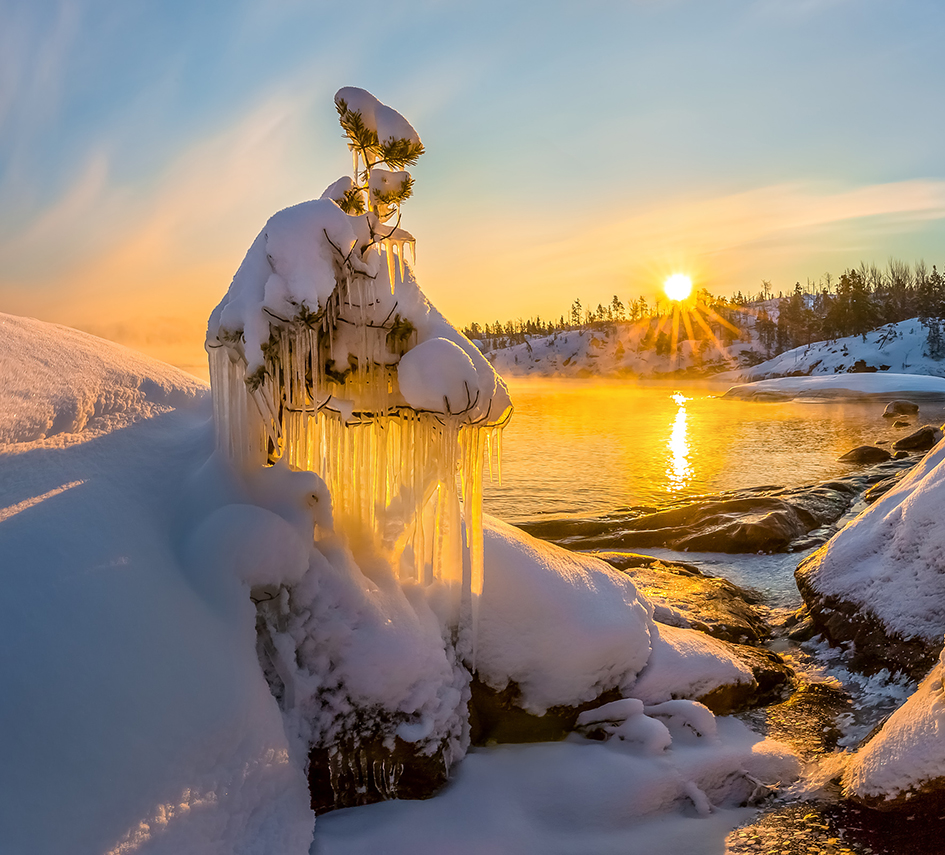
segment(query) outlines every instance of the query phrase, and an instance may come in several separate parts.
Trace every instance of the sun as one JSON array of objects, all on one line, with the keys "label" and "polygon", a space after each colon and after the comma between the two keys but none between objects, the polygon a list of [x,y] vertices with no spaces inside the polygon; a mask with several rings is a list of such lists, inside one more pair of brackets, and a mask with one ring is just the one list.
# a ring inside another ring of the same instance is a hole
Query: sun
[{"label": "sun", "polygon": [[692,282],[690,277],[679,272],[668,277],[664,283],[663,289],[669,299],[675,301],[682,301],[689,297],[692,291]]}]

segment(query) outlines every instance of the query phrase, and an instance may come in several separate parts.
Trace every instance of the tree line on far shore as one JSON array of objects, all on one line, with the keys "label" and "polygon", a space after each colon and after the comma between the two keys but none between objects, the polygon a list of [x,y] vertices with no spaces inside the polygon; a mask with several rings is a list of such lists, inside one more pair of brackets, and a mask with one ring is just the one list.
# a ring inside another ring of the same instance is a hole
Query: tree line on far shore
[{"label": "tree line on far shore", "polygon": [[[703,289],[697,294],[695,312],[702,322],[678,325],[678,340],[700,340],[711,337],[726,343],[755,336],[769,356],[812,342],[864,334],[878,327],[917,316],[927,331],[927,352],[932,358],[945,358],[945,278],[933,264],[930,270],[922,260],[912,265],[891,259],[885,268],[862,263],[835,278],[828,273],[817,282],[797,283],[791,293],[774,295],[769,281],[763,281],[760,291],[748,298],[739,291],[730,298],[717,297]],[[674,304],[667,300],[658,300],[651,306],[643,296],[624,304],[616,294],[610,302],[591,309],[575,298],[567,315],[563,314],[555,321],[538,317],[481,324],[474,322],[463,330],[469,338],[482,341],[490,348],[506,347],[525,342],[532,337],[617,324],[661,324],[662,319],[673,312]]]}]

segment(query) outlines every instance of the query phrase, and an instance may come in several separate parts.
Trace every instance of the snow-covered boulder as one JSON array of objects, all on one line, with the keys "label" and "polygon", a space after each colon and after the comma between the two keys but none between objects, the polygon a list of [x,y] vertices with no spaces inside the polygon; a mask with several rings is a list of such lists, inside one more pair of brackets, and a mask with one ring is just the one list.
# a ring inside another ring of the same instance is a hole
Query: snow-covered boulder
[{"label": "snow-covered boulder", "polygon": [[883,725],[881,729],[848,760],[842,779],[844,792],[847,797],[879,810],[905,809],[911,813],[924,808],[940,813],[945,801],[945,743],[941,734],[945,726],[945,663],[940,659],[915,692]]},{"label": "snow-covered boulder", "polygon": [[924,674],[941,648],[945,624],[945,542],[941,521],[945,516],[945,443],[940,443],[908,475],[798,567],[795,577],[817,627],[833,642],[853,641],[853,660],[865,667],[894,667]]},{"label": "snow-covered boulder", "polygon": [[639,596],[631,579],[598,559],[549,544],[488,516],[484,524],[484,587],[480,603],[473,697],[477,741],[559,738],[572,728],[579,712],[601,698],[619,697],[621,690],[632,685],[650,657],[653,624],[650,605]]},{"label": "snow-covered boulder", "polygon": [[653,650],[648,664],[627,694],[648,704],[657,704],[676,699],[685,699],[699,702],[720,715],[730,714],[775,699],[787,684],[792,672],[777,655],[764,649],[729,643],[691,629],[657,624],[653,637]]}]

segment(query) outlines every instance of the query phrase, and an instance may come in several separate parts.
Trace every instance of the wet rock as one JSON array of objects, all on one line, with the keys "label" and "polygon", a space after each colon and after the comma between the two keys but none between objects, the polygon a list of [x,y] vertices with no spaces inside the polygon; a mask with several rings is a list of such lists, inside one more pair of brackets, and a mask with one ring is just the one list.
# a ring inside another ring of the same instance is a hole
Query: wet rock
[{"label": "wet rock", "polygon": [[[572,549],[587,550],[633,550],[638,548],[661,547],[678,550],[741,553],[790,551],[822,542],[833,533],[830,527],[841,519],[859,495],[871,485],[914,463],[889,460],[833,481],[791,489],[767,487],[732,492],[658,510],[648,507],[623,509],[598,518],[546,520],[520,524],[530,534]],[[807,536],[816,531],[818,536],[812,541]]]},{"label": "wet rock", "polygon": [[930,425],[926,425],[909,435],[895,442],[893,448],[897,450],[912,451],[928,451],[943,438],[943,432],[940,428]]},{"label": "wet rock", "polygon": [[903,470],[895,474],[878,482],[864,492],[862,498],[866,503],[870,504],[874,502],[895,486],[908,474],[908,470]]},{"label": "wet rock", "polygon": [[410,743],[389,734],[376,733],[353,735],[330,747],[315,747],[310,750],[308,775],[312,809],[317,814],[347,807],[360,806],[391,799],[424,799],[432,797],[446,784],[449,772],[448,751],[445,743],[429,754],[421,753],[430,746],[426,743]]},{"label": "wet rock", "polygon": [[913,402],[905,400],[895,400],[889,402],[884,411],[883,418],[892,418],[903,415],[913,415],[919,412],[919,405]]},{"label": "wet rock", "polygon": [[864,445],[853,449],[838,458],[839,461],[844,462],[868,464],[883,462],[892,458],[890,451],[874,446]]},{"label": "wet rock", "polygon": [[893,427],[896,428],[908,427],[912,424],[908,420],[900,419],[894,422]]},{"label": "wet rock", "polygon": [[765,640],[770,634],[770,630],[760,607],[761,598],[758,593],[740,587],[727,580],[707,575],[693,565],[680,562],[664,562],[649,556],[623,552],[598,552],[597,556],[631,577],[638,590],[655,608],[654,618],[662,624],[699,630],[715,638],[731,642],[755,643]]},{"label": "wet rock", "polygon": [[472,695],[470,703],[470,736],[473,745],[484,745],[490,743],[528,743],[562,740],[575,729],[578,716],[583,712],[621,698],[621,693],[616,689],[607,690],[594,700],[575,706],[554,706],[543,715],[537,715],[524,709],[521,702],[521,689],[513,680],[501,691],[496,690],[474,676],[470,686]]}]

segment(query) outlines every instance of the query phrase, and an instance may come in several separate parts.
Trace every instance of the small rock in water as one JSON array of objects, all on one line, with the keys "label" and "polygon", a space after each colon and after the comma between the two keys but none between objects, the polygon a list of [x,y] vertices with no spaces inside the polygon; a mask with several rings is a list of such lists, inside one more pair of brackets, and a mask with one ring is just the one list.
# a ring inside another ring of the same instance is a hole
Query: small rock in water
[{"label": "small rock in water", "polygon": [[890,418],[905,415],[912,415],[918,413],[920,407],[913,402],[904,400],[896,400],[890,402],[887,406],[883,414],[883,418]]}]

